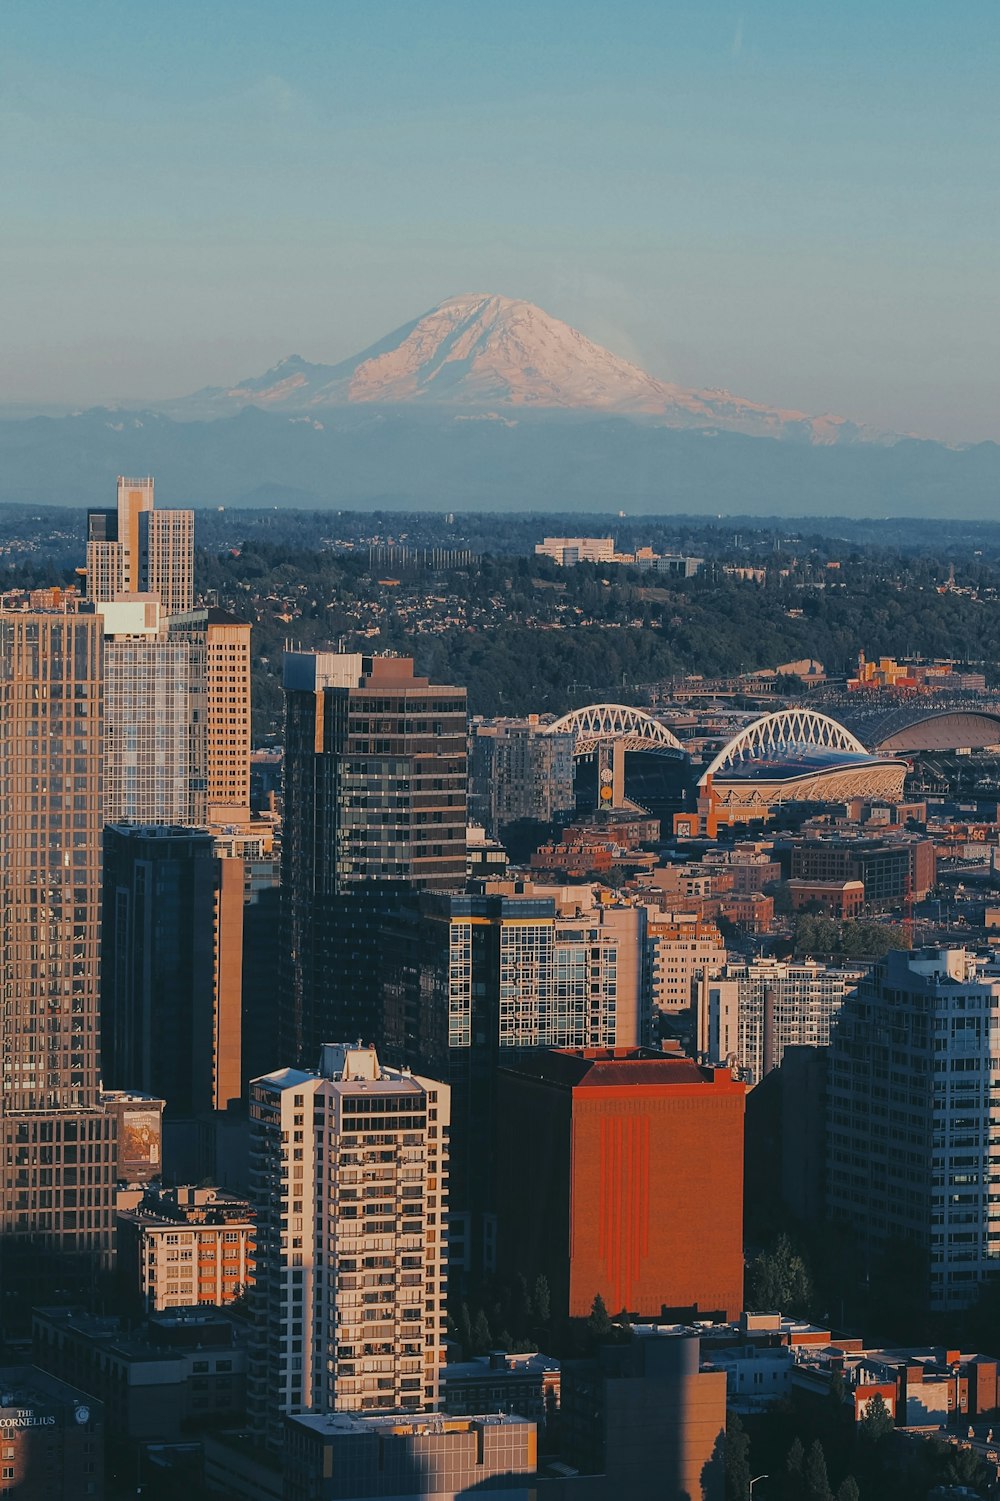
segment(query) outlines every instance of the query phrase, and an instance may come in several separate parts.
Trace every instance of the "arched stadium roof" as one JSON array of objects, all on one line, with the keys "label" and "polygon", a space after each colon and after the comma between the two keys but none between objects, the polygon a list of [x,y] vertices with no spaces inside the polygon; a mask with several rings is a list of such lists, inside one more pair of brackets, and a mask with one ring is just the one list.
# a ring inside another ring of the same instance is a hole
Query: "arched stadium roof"
[{"label": "arched stadium roof", "polygon": [[683,745],[667,727],[644,711],[635,707],[611,704],[597,704],[571,711],[544,728],[548,734],[572,732],[577,736],[575,755],[587,755],[593,752],[599,744],[614,740],[624,742],[626,750],[659,750],[684,751]]},{"label": "arched stadium roof", "polygon": [[830,759],[830,753],[842,752],[846,760],[854,756],[869,757],[869,751],[856,736],[837,721],[812,709],[789,708],[763,716],[741,730],[719,752],[699,780],[700,785],[752,762],[786,762],[791,758],[807,759],[811,751],[819,758]]},{"label": "arched stadium roof", "polygon": [[959,749],[981,749],[1000,745],[1000,713],[982,709],[962,709],[950,708],[910,716],[907,722],[883,726],[872,747],[882,754],[905,754],[923,751],[953,751]]}]

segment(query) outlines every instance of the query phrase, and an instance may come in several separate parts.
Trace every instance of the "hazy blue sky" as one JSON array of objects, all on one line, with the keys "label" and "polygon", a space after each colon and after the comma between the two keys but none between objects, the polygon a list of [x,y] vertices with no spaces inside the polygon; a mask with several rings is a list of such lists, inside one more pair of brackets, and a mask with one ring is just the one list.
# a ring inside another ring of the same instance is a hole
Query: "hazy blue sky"
[{"label": "hazy blue sky", "polygon": [[86,402],[176,394],[258,373],[287,353],[333,362],[458,291],[495,291],[532,300],[662,377],[957,440],[1000,437],[998,402],[1000,215],[1000,7],[995,0],[759,0],[745,5],[648,0],[4,0],[0,10],[0,235],[2,315],[0,399]]}]

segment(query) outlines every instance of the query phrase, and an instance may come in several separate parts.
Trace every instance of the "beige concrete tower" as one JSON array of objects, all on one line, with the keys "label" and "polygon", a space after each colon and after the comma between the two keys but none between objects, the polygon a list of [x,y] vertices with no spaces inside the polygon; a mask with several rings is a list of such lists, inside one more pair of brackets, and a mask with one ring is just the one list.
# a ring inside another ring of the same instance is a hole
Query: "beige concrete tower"
[{"label": "beige concrete tower", "polygon": [[189,643],[195,672],[203,698],[199,722],[203,725],[204,821],[215,827],[249,822],[250,814],[251,690],[250,625],[219,609],[213,608],[172,617],[169,623],[169,637]]},{"label": "beige concrete tower", "polygon": [[118,477],[116,510],[89,511],[86,561],[88,598],[99,604],[118,599],[123,594],[149,593],[157,597],[167,615],[190,610],[193,604],[194,513],[190,510],[155,511],[154,504],[154,483],[151,477],[136,478]]},{"label": "beige concrete tower", "polygon": [[445,1084],[381,1065],[373,1047],[327,1044],[316,1072],[284,1068],[251,1084],[251,1188],[257,1215],[257,1267],[252,1298],[256,1314],[248,1386],[248,1410],[258,1435],[274,1448],[281,1445],[285,1415],[315,1412],[432,1411],[438,1409],[446,1324],[446,1253],[447,1169],[450,1092]]}]

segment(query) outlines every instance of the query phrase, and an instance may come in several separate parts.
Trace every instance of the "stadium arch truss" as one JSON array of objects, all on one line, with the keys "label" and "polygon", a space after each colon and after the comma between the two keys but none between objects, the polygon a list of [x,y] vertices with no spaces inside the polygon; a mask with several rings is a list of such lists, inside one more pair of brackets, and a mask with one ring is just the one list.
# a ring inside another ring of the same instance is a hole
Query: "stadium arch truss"
[{"label": "stadium arch truss", "polygon": [[629,706],[610,704],[598,704],[571,711],[544,728],[550,734],[571,732],[576,735],[575,755],[582,756],[591,755],[599,745],[613,741],[623,742],[626,751],[651,750],[685,752],[684,746],[666,726],[642,710]]}]

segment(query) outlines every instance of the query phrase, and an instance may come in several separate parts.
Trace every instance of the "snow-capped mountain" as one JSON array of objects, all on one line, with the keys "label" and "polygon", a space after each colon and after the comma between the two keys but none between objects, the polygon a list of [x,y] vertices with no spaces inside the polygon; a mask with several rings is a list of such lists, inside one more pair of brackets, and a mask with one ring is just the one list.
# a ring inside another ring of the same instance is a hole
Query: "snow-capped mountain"
[{"label": "snow-capped mountain", "polygon": [[264,374],[229,388],[206,389],[160,408],[175,416],[227,416],[247,406],[318,418],[323,411],[350,404],[442,406],[484,412],[498,408],[540,411],[557,410],[626,415],[653,419],[668,427],[725,431],[826,444],[853,442],[876,436],[845,419],[770,408],[718,390],[691,390],[654,378],[529,302],[488,294],[469,294],[449,299],[352,358],[335,365],[314,364],[292,355]]}]

